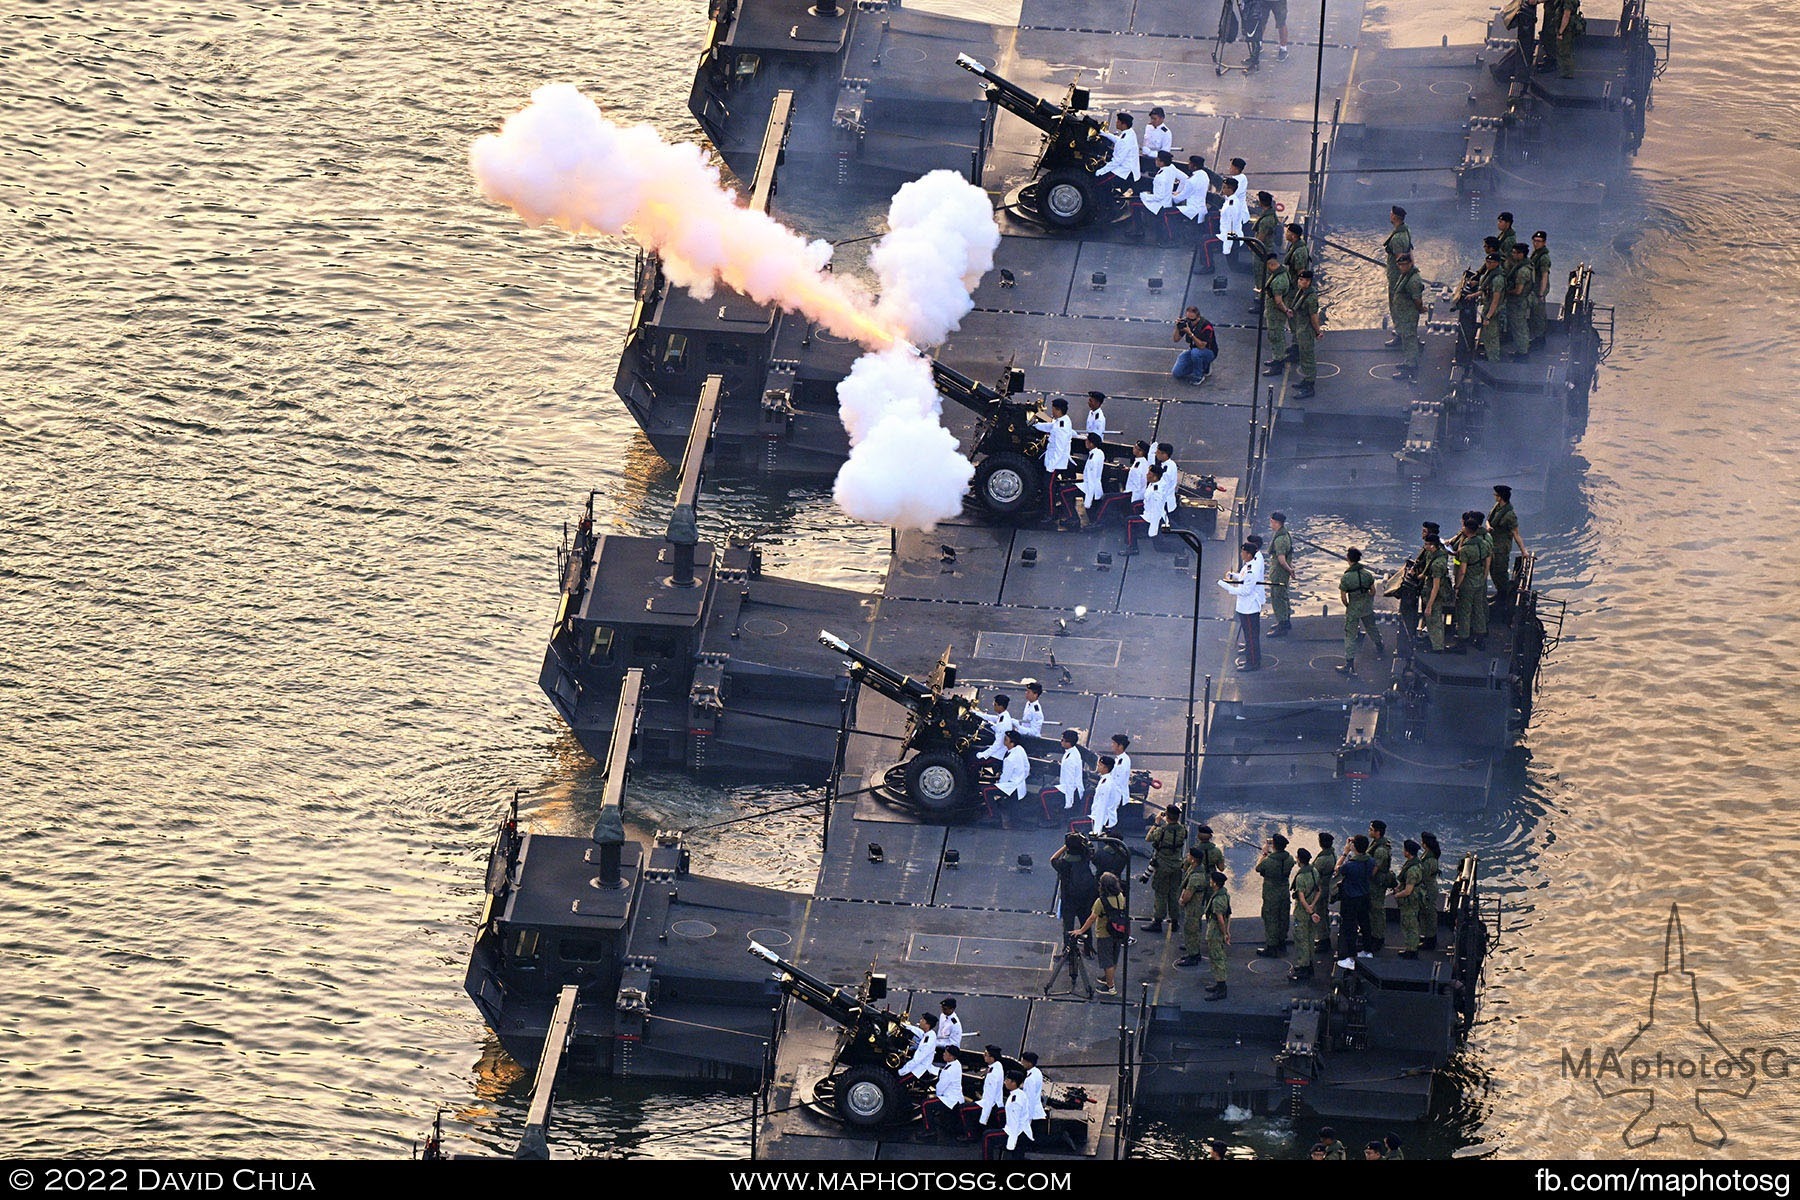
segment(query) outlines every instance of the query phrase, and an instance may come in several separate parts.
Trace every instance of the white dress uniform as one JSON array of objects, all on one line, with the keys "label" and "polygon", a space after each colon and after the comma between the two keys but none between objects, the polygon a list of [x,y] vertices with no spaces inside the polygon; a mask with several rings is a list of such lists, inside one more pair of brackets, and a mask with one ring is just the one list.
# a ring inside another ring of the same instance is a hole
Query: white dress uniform
[{"label": "white dress uniform", "polygon": [[1241,173],[1228,177],[1237,180],[1237,189],[1236,194],[1247,206],[1252,195],[1247,175]]},{"label": "white dress uniform", "polygon": [[1084,791],[1084,767],[1079,747],[1070,747],[1064,750],[1060,765],[1058,789],[1062,792],[1065,800],[1065,809],[1071,809],[1082,798]]},{"label": "white dress uniform", "polygon": [[1115,756],[1115,769],[1119,774],[1121,780],[1129,791],[1129,783],[1132,766],[1130,757],[1128,753],[1121,753]]},{"label": "white dress uniform", "polygon": [[1016,726],[1019,733],[1034,737],[1041,736],[1044,720],[1041,704],[1036,701],[1026,701]]},{"label": "white dress uniform", "polygon": [[1251,575],[1246,564],[1245,572],[1236,584],[1224,579],[1218,581],[1219,586],[1236,597],[1234,611],[1241,614],[1260,613],[1266,600],[1266,594],[1263,584]]},{"label": "white dress uniform", "polygon": [[1141,145],[1143,156],[1153,159],[1159,151],[1174,149],[1172,131],[1166,123],[1159,126],[1147,122],[1142,132]]},{"label": "white dress uniform", "polygon": [[1042,1070],[1034,1066],[1027,1071],[1024,1083],[1017,1091],[1024,1094],[1027,1102],[1027,1117],[1029,1121],[1043,1120],[1048,1117],[1042,1102],[1042,1094],[1045,1082]]},{"label": "white dress uniform", "polygon": [[[1026,1088],[1022,1086],[1007,1094],[1004,1100],[1006,1147],[1009,1151],[1017,1149],[1019,1139],[1022,1135],[1028,1141],[1034,1140],[1031,1130],[1031,1099],[1026,1092]],[[1028,1073],[1026,1086],[1029,1086],[1030,1078]]]},{"label": "white dress uniform", "polygon": [[903,1078],[911,1076],[922,1079],[927,1072],[933,1070],[932,1062],[937,1050],[937,1039],[934,1031],[928,1030],[919,1030],[920,1040],[915,1044],[912,1055],[899,1071],[899,1075]]},{"label": "white dress uniform", "polygon": [[1138,503],[1143,503],[1148,482],[1149,461],[1142,457],[1134,457],[1126,479],[1126,489],[1132,501]]},{"label": "white dress uniform", "polygon": [[982,1093],[980,1103],[980,1123],[985,1126],[995,1108],[1003,1108],[1005,1103],[1004,1080],[1004,1063],[997,1061],[988,1067],[984,1076]]},{"label": "white dress uniform", "polygon": [[960,1049],[963,1033],[963,1028],[959,1018],[955,1013],[939,1016],[937,1028],[938,1032],[938,1048],[948,1047]]},{"label": "white dress uniform", "polygon": [[1029,761],[1026,752],[1022,746],[1015,746],[1005,752],[997,785],[999,791],[1016,799],[1022,799],[1025,795],[1029,773]]},{"label": "white dress uniform", "polygon": [[1139,140],[1134,129],[1127,129],[1121,132],[1101,131],[1102,135],[1112,142],[1112,155],[1108,162],[1096,172],[1097,177],[1113,176],[1126,181],[1135,181],[1141,176]]},{"label": "white dress uniform", "polygon": [[1090,410],[1087,414],[1084,431],[1098,434],[1104,437],[1107,432],[1105,415],[1103,408]]},{"label": "white dress uniform", "polygon": [[1004,740],[1005,733],[1016,728],[1017,723],[1009,711],[998,713],[980,713],[976,715],[993,729],[994,737],[993,743],[976,757],[998,761],[1004,758],[1006,751]]},{"label": "white dress uniform", "polygon": [[965,1101],[962,1083],[963,1069],[959,1061],[953,1059],[940,1066],[938,1077],[934,1090],[936,1097],[954,1113]]},{"label": "white dress uniform", "polygon": [[1095,790],[1090,814],[1092,818],[1094,833],[1102,832],[1116,824],[1120,807],[1126,798],[1127,788],[1123,781],[1129,778],[1129,756],[1121,756],[1128,769],[1122,773],[1117,763],[1112,771],[1100,778]]},{"label": "white dress uniform", "polygon": [[1146,486],[1142,518],[1147,524],[1147,536],[1154,537],[1158,535],[1163,527],[1169,523],[1168,495],[1172,491],[1169,474],[1165,472],[1164,476],[1158,480],[1150,481]]},{"label": "white dress uniform", "polygon": [[1034,422],[1035,428],[1049,435],[1044,457],[1044,465],[1047,470],[1053,472],[1065,469],[1070,465],[1073,434],[1072,422],[1065,414],[1047,422]]},{"label": "white dress uniform", "polygon": [[1247,202],[1240,192],[1227,198],[1221,209],[1220,232],[1223,243],[1223,253],[1228,255],[1241,243],[1235,240],[1232,235],[1241,235],[1246,227],[1251,224]]},{"label": "white dress uniform", "polygon": [[1090,508],[1097,503],[1102,494],[1105,457],[1104,452],[1098,448],[1088,450],[1083,466],[1080,488],[1085,506]]},{"label": "white dress uniform", "polygon": [[[1172,164],[1159,169],[1153,181],[1151,192],[1143,197],[1143,204],[1146,210],[1153,214],[1158,214],[1165,208],[1177,203],[1188,177]],[[1204,212],[1204,200],[1200,203]]]}]

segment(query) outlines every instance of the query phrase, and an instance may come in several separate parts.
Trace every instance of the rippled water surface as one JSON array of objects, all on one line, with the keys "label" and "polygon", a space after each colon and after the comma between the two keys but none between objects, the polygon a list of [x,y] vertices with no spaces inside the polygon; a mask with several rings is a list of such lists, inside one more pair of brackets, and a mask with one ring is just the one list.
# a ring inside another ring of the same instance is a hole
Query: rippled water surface
[{"label": "rippled water surface", "polygon": [[[443,1103],[456,1149],[511,1148],[527,1088],[487,1036],[459,987],[490,824],[515,786],[538,828],[577,829],[593,811],[597,776],[534,688],[562,516],[593,486],[616,527],[653,528],[671,478],[610,393],[633,260],[627,249],[528,230],[477,200],[465,169],[466,144],[547,80],[595,87],[608,107],[688,136],[685,96],[704,17],[689,3],[222,3],[13,4],[0,13],[0,154],[7,170],[0,366],[0,768],[15,847],[1,871],[12,968],[0,976],[0,1073],[11,1094],[7,1154],[401,1155]],[[1562,1048],[1621,1041],[1644,1015],[1668,904],[1680,901],[1705,1015],[1731,1047],[1800,1046],[1800,938],[1789,849],[1795,773],[1795,383],[1787,298],[1796,263],[1800,39],[1778,5],[1659,3],[1678,38],[1632,187],[1589,245],[1620,328],[1584,443],[1581,493],[1560,512],[1524,514],[1546,587],[1570,603],[1569,631],[1515,787],[1454,836],[1488,851],[1508,908],[1483,1022],[1460,1069],[1464,1090],[1411,1138],[1437,1150],[1483,1144],[1512,1155],[1613,1155],[1634,1105],[1559,1076]],[[741,1096],[599,1084],[566,1094],[559,1152],[743,1153]],[[887,537],[834,520],[822,496],[737,487],[708,502],[714,526],[774,526],[771,563],[820,581],[875,587]],[[811,881],[817,825],[803,813],[699,835],[708,869],[804,888]],[[1800,1139],[1793,1080],[1712,1102],[1737,1155],[1786,1152]],[[644,827],[714,821],[792,797],[648,779],[638,805]],[[1264,1154],[1295,1154],[1311,1130],[1256,1121],[1235,1136]],[[1177,1154],[1205,1124],[1153,1126],[1148,1150]],[[1425,232],[1428,266],[1456,262],[1460,243]],[[1357,534],[1392,548],[1417,528],[1409,520]],[[1346,310],[1369,299],[1343,270],[1332,284]],[[1301,523],[1312,537],[1349,532],[1329,513]]]}]

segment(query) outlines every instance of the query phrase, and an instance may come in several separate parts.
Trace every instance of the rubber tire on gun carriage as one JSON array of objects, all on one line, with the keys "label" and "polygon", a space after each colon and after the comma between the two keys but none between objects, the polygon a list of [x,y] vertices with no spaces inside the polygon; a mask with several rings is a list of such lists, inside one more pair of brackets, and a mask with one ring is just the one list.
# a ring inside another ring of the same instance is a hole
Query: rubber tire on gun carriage
[{"label": "rubber tire on gun carriage", "polygon": [[1037,208],[1040,219],[1049,227],[1059,229],[1075,229],[1095,221],[1103,202],[1102,188],[1098,181],[1083,168],[1062,167],[1051,171],[1037,185]]},{"label": "rubber tire on gun carriage", "polygon": [[997,516],[1014,516],[1029,513],[1041,502],[1045,485],[1043,469],[1027,456],[1010,450],[1004,450],[988,456],[977,466],[974,476],[975,494],[984,508]]},{"label": "rubber tire on gun carriage", "polygon": [[907,797],[922,809],[935,813],[944,813],[966,805],[972,798],[974,774],[965,760],[953,750],[940,748],[922,751],[906,764],[904,774]]},{"label": "rubber tire on gun carriage", "polygon": [[893,1122],[901,1112],[904,1098],[899,1078],[893,1070],[883,1065],[866,1063],[851,1067],[834,1078],[835,1106],[839,1116],[848,1124],[863,1128],[876,1128]]}]

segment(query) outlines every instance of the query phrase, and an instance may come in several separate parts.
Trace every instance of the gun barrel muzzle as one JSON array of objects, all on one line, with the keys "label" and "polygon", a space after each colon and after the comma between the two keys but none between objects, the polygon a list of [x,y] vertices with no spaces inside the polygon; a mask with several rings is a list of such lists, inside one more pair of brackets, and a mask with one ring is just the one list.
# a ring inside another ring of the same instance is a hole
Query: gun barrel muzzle
[{"label": "gun barrel muzzle", "polygon": [[754,956],[762,959],[772,965],[778,964],[780,960],[775,953],[756,941],[751,940],[748,947],[748,952]]},{"label": "gun barrel muzzle", "polygon": [[848,653],[851,649],[850,645],[841,638],[825,630],[821,630],[818,636],[819,643],[841,653]]}]

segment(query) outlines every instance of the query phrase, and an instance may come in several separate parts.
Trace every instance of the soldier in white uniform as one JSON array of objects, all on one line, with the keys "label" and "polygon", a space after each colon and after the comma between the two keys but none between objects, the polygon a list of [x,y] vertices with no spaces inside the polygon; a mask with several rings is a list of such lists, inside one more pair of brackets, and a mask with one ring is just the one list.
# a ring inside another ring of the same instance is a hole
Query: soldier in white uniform
[{"label": "soldier in white uniform", "polygon": [[959,1018],[956,1014],[957,1001],[951,997],[945,997],[940,1002],[940,1016],[937,1028],[939,1046],[959,1049],[963,1035],[963,1028]]},{"label": "soldier in white uniform", "polygon": [[1083,760],[1079,748],[1079,734],[1075,729],[1065,729],[1061,736],[1062,752],[1057,789],[1063,798],[1065,811],[1071,809],[1082,800],[1085,789]]},{"label": "soldier in white uniform", "polygon": [[1105,457],[1100,433],[1089,432],[1085,435],[1086,445],[1079,488],[1081,497],[1081,520],[1084,525],[1092,523],[1103,492],[1103,480]]},{"label": "soldier in white uniform", "polygon": [[[1099,760],[1104,773],[1096,785],[1090,812],[1094,834],[1104,833],[1116,824],[1119,810],[1126,797],[1127,791],[1126,781],[1129,777],[1129,756],[1102,755]],[[1122,770],[1118,764],[1121,756],[1127,765]]]},{"label": "soldier in white uniform", "polygon": [[1131,502],[1133,514],[1141,512],[1148,483],[1151,447],[1147,441],[1139,440],[1135,443],[1136,453],[1126,479],[1126,490]]},{"label": "soldier in white uniform", "polygon": [[1052,420],[1045,422],[1035,422],[1033,428],[1048,434],[1043,460],[1048,490],[1046,500],[1052,514],[1059,516],[1062,505],[1059,501],[1058,491],[1062,475],[1069,469],[1072,459],[1074,429],[1068,414],[1068,401],[1061,397],[1051,400]]},{"label": "soldier in white uniform", "polygon": [[1027,1076],[1016,1070],[1004,1073],[1003,1128],[986,1133],[984,1140],[982,1158],[989,1161],[1005,1158],[1023,1159],[1025,1150],[1020,1140],[1032,1141],[1034,1137],[1031,1125],[1029,1096],[1024,1087]]},{"label": "soldier in white uniform", "polygon": [[1015,725],[1019,732],[1029,737],[1041,737],[1044,717],[1041,705],[1043,690],[1042,685],[1034,680],[1027,680],[1025,686],[1026,701]]},{"label": "soldier in white uniform", "polygon": [[1112,153],[1109,161],[1096,172],[1097,177],[1103,180],[1113,180],[1126,187],[1135,182],[1141,176],[1139,141],[1133,128],[1134,120],[1130,113],[1120,112],[1115,115],[1115,131],[1102,130],[1100,134],[1112,143]]},{"label": "soldier in white uniform", "polygon": [[923,1013],[917,1019],[919,1029],[911,1057],[900,1069],[898,1073],[903,1080],[910,1078],[922,1080],[928,1072],[934,1072],[933,1060],[936,1055],[937,1041],[935,1030],[936,1016],[930,1013]]},{"label": "soldier in white uniform", "polygon": [[1108,431],[1103,406],[1107,398],[1105,393],[1095,390],[1091,390],[1086,394],[1088,411],[1084,428],[1085,432],[1098,433],[1104,438]]},{"label": "soldier in white uniform", "polygon": [[1003,735],[1018,724],[1010,712],[1010,697],[1002,692],[993,698],[993,711],[989,713],[976,713],[978,717],[993,730],[994,742],[976,757],[998,761],[1004,758]]},{"label": "soldier in white uniform", "polygon": [[[1162,150],[1155,158],[1157,168],[1150,190],[1141,198],[1142,210],[1150,219],[1159,216],[1163,211],[1177,206],[1182,197],[1189,192],[1188,177],[1174,164],[1170,151]],[[1133,220],[1133,235],[1142,237],[1144,230],[1138,219]],[[1204,214],[1204,199],[1200,206]],[[1164,240],[1160,231],[1158,240]]]},{"label": "soldier in white uniform", "polygon": [[1000,773],[996,786],[1001,795],[1003,805],[1015,804],[1025,796],[1029,772],[1029,760],[1016,729],[1009,728],[1003,736],[1005,750]]}]

